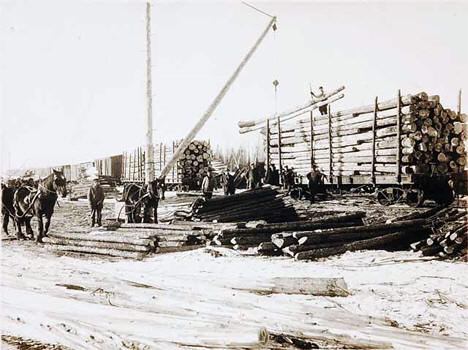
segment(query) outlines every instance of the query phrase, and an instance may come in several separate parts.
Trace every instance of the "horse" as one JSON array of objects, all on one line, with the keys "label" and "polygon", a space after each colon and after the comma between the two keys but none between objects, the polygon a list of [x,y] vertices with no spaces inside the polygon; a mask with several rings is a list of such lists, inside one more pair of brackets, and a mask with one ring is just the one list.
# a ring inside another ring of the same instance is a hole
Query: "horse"
[{"label": "horse", "polygon": [[[157,210],[159,201],[164,195],[164,180],[157,179],[152,181],[147,185],[140,185],[133,183],[126,184],[124,187],[123,196],[125,203],[125,210],[128,223],[142,223],[141,213],[141,209],[143,209],[143,222],[145,223],[158,222],[157,217]],[[153,211],[153,215],[154,219],[150,218]]]},{"label": "horse", "polygon": [[13,203],[14,195],[15,191],[15,187],[6,184],[2,182],[1,185],[2,210],[2,227],[5,234],[9,237],[8,226],[9,223],[10,217],[15,225],[15,211]]},{"label": "horse", "polygon": [[[65,198],[67,194],[66,179],[61,171],[54,170],[51,174],[45,178],[39,181],[37,189],[26,186],[22,186],[15,191],[14,198],[15,218],[17,229],[17,235],[18,239],[26,239],[21,230],[21,225],[25,224],[27,234],[33,239],[33,232],[30,223],[31,219],[35,216],[38,221],[38,234],[36,238],[36,242],[42,242],[42,238],[47,236],[56,201],[59,193]],[[44,228],[43,217],[45,217],[45,230]]]}]

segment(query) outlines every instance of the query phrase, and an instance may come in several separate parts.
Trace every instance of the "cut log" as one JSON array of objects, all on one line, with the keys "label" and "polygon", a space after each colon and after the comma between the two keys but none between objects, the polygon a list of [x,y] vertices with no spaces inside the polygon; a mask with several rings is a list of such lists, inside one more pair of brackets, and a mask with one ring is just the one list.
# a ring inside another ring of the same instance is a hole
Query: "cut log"
[{"label": "cut log", "polygon": [[257,293],[286,294],[296,294],[320,296],[343,297],[350,295],[347,285],[343,278],[316,278],[306,277],[304,278],[300,277],[276,277],[269,281],[265,284],[251,289],[241,289]]},{"label": "cut log", "polygon": [[72,245],[48,245],[49,248],[55,251],[66,252],[71,252],[93,254],[102,255],[106,256],[115,257],[130,258],[139,260],[144,258],[148,254],[137,252],[124,251],[120,250],[89,247],[80,246]]},{"label": "cut log", "polygon": [[422,219],[416,219],[414,220],[403,221],[387,224],[377,224],[362,226],[351,227],[347,227],[331,229],[326,232],[317,232],[311,231],[307,232],[294,232],[293,235],[295,238],[299,240],[304,237],[310,238],[307,242],[312,243],[315,239],[315,243],[319,243],[327,239],[331,236],[335,236],[339,241],[339,235],[355,233],[372,233],[378,235],[379,233],[384,234],[382,233],[405,229],[412,227],[422,227],[426,224],[426,220]]},{"label": "cut log", "polygon": [[102,234],[97,235],[93,234],[73,233],[70,234],[49,232],[47,236],[60,239],[74,240],[83,241],[108,242],[113,243],[124,243],[134,245],[146,246],[150,246],[155,243],[153,240],[147,239],[142,239],[132,238],[116,235],[118,234],[110,234],[106,235]]},{"label": "cut log", "polygon": [[318,249],[297,253],[295,256],[295,260],[308,260],[326,257],[333,255],[343,254],[347,251],[353,251],[367,249],[372,249],[385,248],[390,246],[412,238],[413,236],[416,240],[418,235],[414,235],[415,231],[404,231],[400,232],[390,233],[382,236],[348,243],[338,247]]},{"label": "cut log", "polygon": [[136,252],[147,252],[151,251],[154,247],[137,245],[122,243],[114,243],[94,241],[75,240],[55,238],[53,237],[44,237],[42,242],[49,244],[56,245],[71,246],[92,247],[106,249],[118,250]]}]

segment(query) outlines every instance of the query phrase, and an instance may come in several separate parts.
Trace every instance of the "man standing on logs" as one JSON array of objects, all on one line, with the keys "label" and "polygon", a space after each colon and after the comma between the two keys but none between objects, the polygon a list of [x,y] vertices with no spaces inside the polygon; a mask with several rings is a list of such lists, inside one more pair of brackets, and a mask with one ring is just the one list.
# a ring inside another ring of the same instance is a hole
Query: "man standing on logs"
[{"label": "man standing on logs", "polygon": [[93,184],[90,188],[88,192],[88,198],[89,204],[91,211],[91,227],[95,227],[94,226],[97,220],[97,226],[102,226],[101,219],[102,218],[101,214],[103,207],[104,198],[105,198],[103,189],[99,184],[98,178],[93,178]]},{"label": "man standing on logs", "polygon": [[[318,99],[326,97],[322,86],[319,87],[319,88],[319,92],[316,96],[313,92],[311,88],[310,90],[310,93],[313,98]],[[320,110],[321,115],[326,115],[328,111],[328,104],[326,104],[324,105],[319,107],[319,112]]]},{"label": "man standing on logs", "polygon": [[203,195],[206,200],[208,200],[212,198],[213,192],[215,185],[215,181],[213,176],[212,175],[212,170],[213,169],[209,168],[202,182],[202,186],[201,187]]}]

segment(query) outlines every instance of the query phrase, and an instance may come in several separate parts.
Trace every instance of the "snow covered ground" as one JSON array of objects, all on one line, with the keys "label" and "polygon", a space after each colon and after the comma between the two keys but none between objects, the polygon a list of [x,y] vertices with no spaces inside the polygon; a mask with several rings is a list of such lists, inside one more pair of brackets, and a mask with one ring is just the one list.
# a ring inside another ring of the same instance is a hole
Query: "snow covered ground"
[{"label": "snow covered ground", "polygon": [[[242,255],[236,251],[218,248],[221,256],[215,257],[204,248],[186,252],[157,255],[141,261],[114,259],[59,256],[32,242],[4,241],[2,247],[2,276],[1,283],[2,315],[2,334],[17,336],[45,343],[57,343],[73,349],[92,349],[261,348],[257,340],[259,330],[264,327],[271,331],[310,336],[318,342],[333,347],[417,349],[461,349],[467,347],[468,327],[468,282],[466,277],[467,263],[423,260],[415,253],[374,251],[356,252],[314,262],[304,262],[282,257],[272,258]],[[352,295],[345,297],[325,297],[305,295],[261,294],[248,290],[267,285],[273,277],[343,277]],[[63,203],[53,220],[53,230],[80,224],[85,229],[86,211],[84,203]]]}]

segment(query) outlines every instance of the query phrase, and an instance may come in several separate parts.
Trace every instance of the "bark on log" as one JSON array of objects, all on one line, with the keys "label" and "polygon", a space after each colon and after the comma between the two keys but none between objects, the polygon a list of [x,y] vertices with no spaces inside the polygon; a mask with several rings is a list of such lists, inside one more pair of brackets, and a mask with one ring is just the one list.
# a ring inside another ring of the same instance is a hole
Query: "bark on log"
[{"label": "bark on log", "polygon": [[118,250],[136,252],[148,252],[153,249],[150,245],[146,246],[136,245],[125,243],[116,243],[93,241],[75,240],[55,238],[53,237],[44,237],[43,240],[44,243],[55,245],[71,246],[93,247],[97,248]]},{"label": "bark on log", "polygon": [[49,248],[56,251],[67,252],[85,253],[92,254],[102,255],[114,257],[130,258],[139,260],[144,258],[148,254],[137,252],[132,252],[112,249],[108,249],[71,245],[63,246],[65,245],[49,245]]},{"label": "bark on log", "polygon": [[130,237],[118,236],[117,234],[107,235],[101,234],[97,235],[93,234],[73,233],[69,234],[63,233],[57,233],[49,232],[47,236],[62,239],[74,240],[85,241],[106,242],[113,243],[123,243],[142,246],[150,246],[154,244],[154,240],[146,239],[128,238]]},{"label": "bark on log", "polygon": [[336,235],[335,241],[341,235],[347,234],[362,233],[371,233],[378,234],[382,232],[386,232],[407,229],[411,227],[422,227],[426,224],[426,220],[422,219],[411,220],[398,222],[387,224],[377,224],[361,226],[349,227],[337,228],[331,229],[325,232],[316,232],[312,231],[298,232],[294,232],[293,235],[295,238],[299,240],[304,237],[311,238],[307,241],[311,243],[315,239],[315,243],[319,243],[331,236],[335,237]]},{"label": "bark on log", "polygon": [[[240,235],[262,233],[276,233],[286,231],[297,231],[304,230],[321,229],[339,227],[344,227],[351,222],[357,226],[362,225],[362,221],[361,219],[366,216],[366,212],[356,212],[356,213],[341,215],[334,217],[313,221],[298,221],[286,223],[273,224],[269,224],[256,228],[234,229],[227,229],[219,231],[226,234],[236,234]],[[361,220],[361,221],[356,222],[356,220]]]},{"label": "bark on log", "polygon": [[[328,256],[342,254],[348,251],[354,251],[368,249],[384,248],[387,246],[396,244],[400,242],[411,238],[415,232],[413,231],[403,231],[401,232],[396,232],[373,238],[348,243],[338,247],[318,249],[298,253],[294,256],[296,260],[307,260],[328,257]],[[415,234],[414,237],[418,237]]]}]

